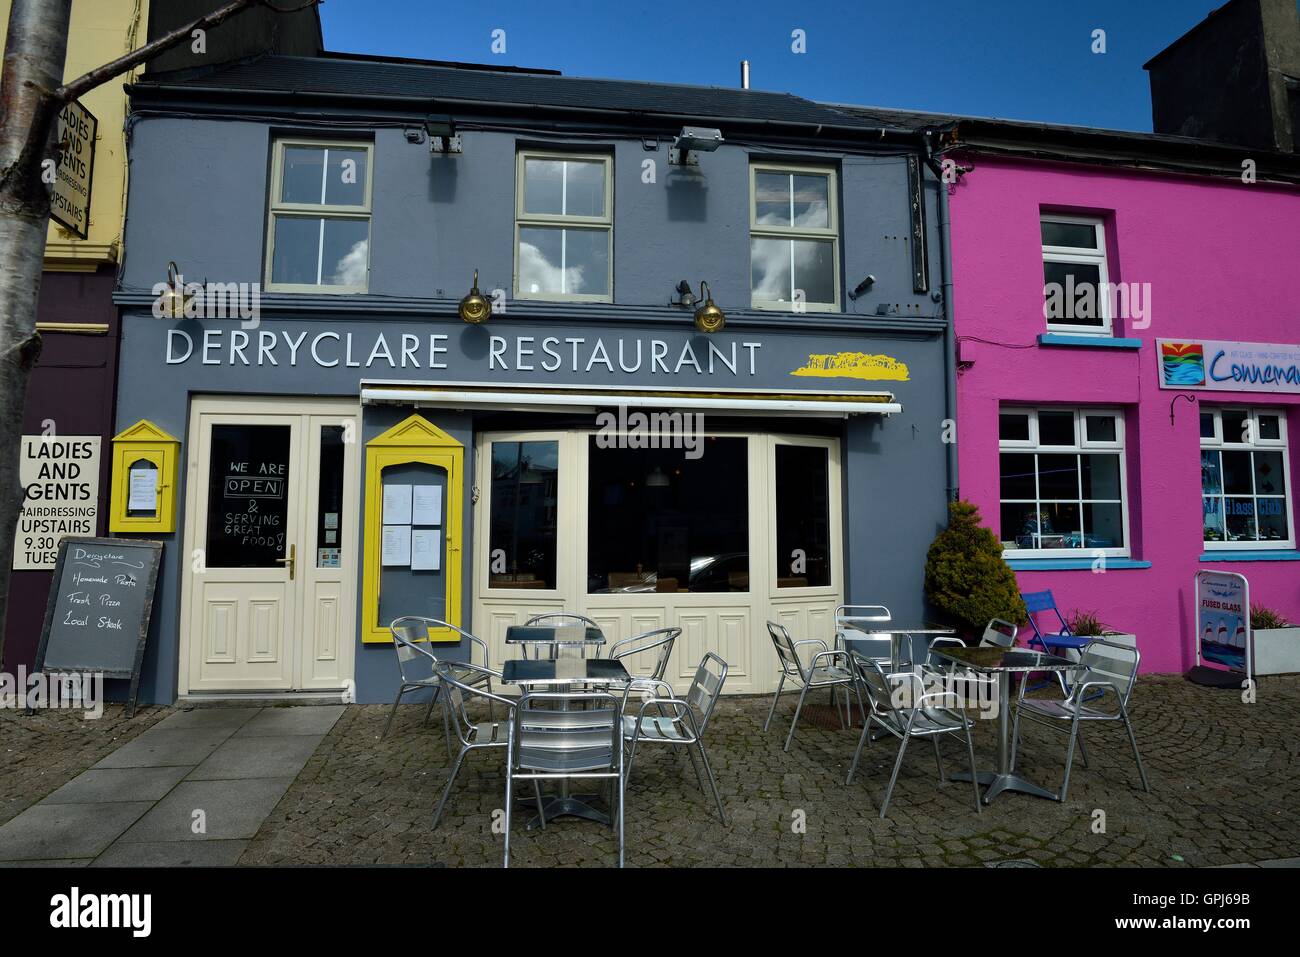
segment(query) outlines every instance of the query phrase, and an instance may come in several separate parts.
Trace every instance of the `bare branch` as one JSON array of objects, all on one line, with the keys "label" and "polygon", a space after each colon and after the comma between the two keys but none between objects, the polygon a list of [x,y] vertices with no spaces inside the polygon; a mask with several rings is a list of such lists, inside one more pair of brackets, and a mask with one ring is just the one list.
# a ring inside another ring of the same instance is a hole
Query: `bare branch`
[{"label": "bare branch", "polygon": [[278,13],[292,13],[316,5],[320,0],[308,0],[299,6],[291,9],[280,9],[269,0],[233,0],[228,4],[135,50],[95,69],[62,86],[54,92],[54,98],[57,102],[66,103],[76,99],[90,90],[130,70],[169,49],[190,39],[193,31],[215,27],[229,18],[254,6],[264,6]]}]

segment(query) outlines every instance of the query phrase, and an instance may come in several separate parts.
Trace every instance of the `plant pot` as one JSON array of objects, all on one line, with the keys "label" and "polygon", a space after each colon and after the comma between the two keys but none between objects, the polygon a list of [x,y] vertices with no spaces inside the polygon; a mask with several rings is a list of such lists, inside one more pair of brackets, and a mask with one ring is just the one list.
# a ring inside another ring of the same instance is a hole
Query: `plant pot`
[{"label": "plant pot", "polygon": [[[1137,647],[1136,635],[1131,633],[1109,633],[1099,636],[1088,636],[1096,640],[1102,640],[1127,647]],[[1072,661],[1078,661],[1080,658],[1080,653],[1073,650],[1064,651],[1062,655]]]},{"label": "plant pot", "polygon": [[1254,654],[1254,674],[1259,675],[1270,675],[1296,673],[1300,671],[1300,625],[1286,628],[1264,629],[1253,630]]}]

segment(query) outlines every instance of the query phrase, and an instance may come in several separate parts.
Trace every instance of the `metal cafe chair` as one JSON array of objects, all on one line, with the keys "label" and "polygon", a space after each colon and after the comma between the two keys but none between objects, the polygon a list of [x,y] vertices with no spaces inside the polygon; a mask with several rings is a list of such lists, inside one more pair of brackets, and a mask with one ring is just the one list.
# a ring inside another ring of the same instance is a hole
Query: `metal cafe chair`
[{"label": "metal cafe chair", "polygon": [[[398,705],[405,694],[418,689],[433,689],[424,720],[426,724],[440,693],[439,666],[441,662],[428,646],[429,630],[435,628],[453,630],[469,643],[470,661],[464,664],[452,663],[451,670],[453,677],[472,685],[484,685],[490,694],[492,690],[491,679],[496,673],[487,668],[487,646],[484,641],[457,626],[441,620],[418,616],[402,616],[390,622],[389,629],[393,637],[400,678],[400,684],[381,738],[385,738],[391,729]],[[449,756],[451,749],[450,728],[443,722]],[[474,652],[477,647],[481,652],[481,665],[474,665]]]},{"label": "metal cafe chair", "polygon": [[[722,825],[726,825],[725,813],[715,779],[702,742],[702,735],[707,727],[728,672],[728,664],[712,651],[705,654],[685,695],[679,698],[674,695],[671,685],[660,679],[633,679],[624,692],[622,728],[624,742],[629,746],[624,775],[629,778],[639,743],[663,744],[685,748],[702,791],[712,791]],[[635,689],[652,695],[644,699],[635,715],[626,714],[629,695]],[[655,715],[646,714],[653,706],[660,712]],[[701,776],[700,764],[705,771]]]},{"label": "metal cafe chair", "polygon": [[[599,625],[592,619],[577,613],[557,612],[538,614],[525,621],[525,626],[545,626],[549,627],[580,626],[601,631]],[[525,658],[529,657],[528,649],[532,646],[534,658],[541,659],[544,651],[549,659],[553,660],[559,657],[560,652],[566,645],[559,641],[521,643],[520,647]],[[578,645],[578,654],[584,658],[586,654],[586,643]]]},{"label": "metal cafe chair", "polygon": [[1010,648],[1014,647],[1018,634],[1018,626],[1008,621],[994,618],[987,625],[979,643],[978,647],[989,647]]},{"label": "metal cafe chair", "polygon": [[624,862],[624,753],[619,699],[608,691],[575,692],[537,692],[525,694],[518,702],[509,730],[503,867],[509,867],[513,788],[515,781],[532,781],[535,793],[539,795],[538,810],[541,827],[545,829],[545,804],[540,798],[540,782],[570,779],[603,779],[609,781],[617,793],[611,825],[617,829],[618,863],[621,868]]},{"label": "metal cafe chair", "polygon": [[[1128,705],[1138,672],[1140,652],[1134,647],[1094,638],[1084,649],[1081,658],[1083,669],[1075,679],[1068,695],[1062,700],[1024,698],[1025,682],[1022,683],[1012,730],[1011,768],[1015,767],[1020,718],[1065,732],[1067,722],[1069,739],[1061,791],[1057,799],[1063,803],[1067,797],[1076,740],[1085,766],[1089,766],[1082,735],[1081,722],[1122,722],[1127,732],[1144,791],[1149,792],[1150,788],[1128,712]],[[1116,710],[1110,711],[1086,702],[1104,702],[1113,694]]]},{"label": "metal cafe chair", "polygon": [[[820,639],[793,640],[785,626],[768,620],[767,627],[777,653],[781,674],[763,730],[767,731],[780,695],[787,679],[801,686],[800,696],[783,750],[788,751],[808,691],[821,688],[830,688],[832,697],[832,707],[836,707],[836,690],[843,687],[846,698],[851,688],[856,694],[857,686],[849,667],[849,652],[842,649],[832,650]],[[814,655],[806,669],[800,660],[797,647],[811,644],[820,646],[822,651]],[[859,708],[863,706],[859,695]]]},{"label": "metal cafe chair", "polygon": [[[515,701],[493,694],[456,678],[451,665],[441,663],[438,668],[443,697],[443,708],[455,730],[461,746],[450,771],[448,779],[434,815],[432,827],[437,827],[465,757],[471,750],[491,748],[508,749],[509,726],[514,719]],[[503,705],[506,710],[505,720],[499,722],[492,719],[490,711],[489,721],[475,722],[468,713],[468,702],[474,699],[485,700],[490,710],[493,702]],[[500,677],[497,673],[471,665],[460,665],[455,670],[463,674],[467,668],[489,678],[493,676]],[[540,788],[536,788],[537,795],[540,804]]]},{"label": "metal cafe chair", "polygon": [[636,676],[658,681],[664,678],[675,641],[683,631],[680,627],[669,627],[650,631],[618,641],[610,648],[609,657],[617,660],[643,653],[657,650],[653,670],[648,676]]},{"label": "metal cafe chair", "polygon": [[[870,713],[861,735],[845,783],[851,785],[863,748],[869,743],[873,724],[901,741],[879,816],[884,819],[910,739],[929,737],[933,740],[940,783],[944,778],[938,738],[944,735],[965,736],[971,770],[975,809],[981,811],[971,732],[974,721],[966,716],[966,696],[945,691],[925,692],[924,675],[911,670],[886,674],[878,661],[854,653],[852,660],[855,677],[870,702]],[[955,710],[949,706],[954,698],[958,706]]]}]

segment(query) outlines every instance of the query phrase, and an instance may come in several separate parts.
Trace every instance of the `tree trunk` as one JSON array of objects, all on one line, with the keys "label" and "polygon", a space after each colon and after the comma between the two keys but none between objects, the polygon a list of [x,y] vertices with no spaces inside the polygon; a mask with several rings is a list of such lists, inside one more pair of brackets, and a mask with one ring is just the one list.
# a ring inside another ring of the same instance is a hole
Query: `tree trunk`
[{"label": "tree trunk", "polygon": [[25,494],[19,479],[19,453],[25,395],[31,371],[40,352],[40,337],[36,330],[37,303],[46,242],[51,186],[42,180],[42,161],[56,158],[54,141],[58,112],[54,94],[62,84],[71,0],[13,0],[0,82],[0,662],[3,658],[6,617],[16,525]]}]

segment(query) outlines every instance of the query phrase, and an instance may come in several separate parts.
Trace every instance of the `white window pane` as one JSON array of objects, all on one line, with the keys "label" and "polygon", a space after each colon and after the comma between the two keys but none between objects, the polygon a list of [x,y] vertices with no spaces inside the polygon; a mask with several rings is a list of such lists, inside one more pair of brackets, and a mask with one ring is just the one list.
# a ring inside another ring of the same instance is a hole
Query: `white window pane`
[{"label": "white window pane", "polygon": [[827,240],[792,240],[791,247],[794,264],[794,288],[803,291],[803,301],[807,303],[831,303],[835,301],[835,281],[834,242]]},{"label": "white window pane", "polygon": [[1258,417],[1259,438],[1266,440],[1281,440],[1281,427],[1280,416],[1276,414],[1265,414],[1261,413]]},{"label": "white window pane", "polygon": [[1122,512],[1122,506],[1117,503],[1084,503],[1083,508],[1084,538],[1083,546],[1087,548],[1121,548],[1125,545]]},{"label": "white window pane", "polygon": [[1117,438],[1117,430],[1115,417],[1110,415],[1087,415],[1085,419],[1086,423],[1087,439],[1092,442],[1115,442]]},{"label": "white window pane", "polygon": [[1281,497],[1262,497],[1257,500],[1257,509],[1259,524],[1259,537],[1261,541],[1279,542],[1289,540],[1290,536],[1287,520],[1285,499]]},{"label": "white window pane", "polygon": [[793,219],[795,227],[806,228],[829,228],[830,224],[829,205],[830,201],[829,177],[821,174],[794,174],[793,179]]},{"label": "white window pane", "polygon": [[1283,453],[1279,451],[1258,451],[1253,454],[1255,470],[1255,492],[1259,495],[1282,495],[1286,494],[1283,460]]},{"label": "white window pane", "polygon": [[325,182],[325,204],[331,205],[364,206],[366,202],[366,184],[368,173],[368,153],[363,149],[328,148],[328,166]]},{"label": "white window pane", "polygon": [[559,228],[537,227],[521,227],[519,231],[518,268],[518,287],[522,294],[559,294],[564,291],[563,270],[563,230]]},{"label": "white window pane", "polygon": [[566,294],[606,295],[608,291],[608,232],[604,230],[582,229],[565,229],[565,258]]},{"label": "white window pane", "polygon": [[286,146],[283,153],[281,202],[318,205],[323,202],[323,177],[324,149],[319,147],[297,146]]},{"label": "white window pane", "polygon": [[792,301],[790,241],[764,238],[751,238],[751,281],[752,297],[754,301]]},{"label": "white window pane", "polygon": [[605,215],[605,177],[606,165],[601,161],[571,160],[566,162],[566,187],[564,201],[564,214],[569,215],[598,217]]},{"label": "white window pane", "polygon": [[1039,444],[1043,446],[1075,446],[1074,416],[1072,412],[1043,411],[1038,414],[1039,436]]},{"label": "white window pane", "polygon": [[1029,415],[1025,413],[1009,412],[1004,411],[999,414],[999,436],[1000,440],[1024,442],[1029,440]]},{"label": "white window pane", "polygon": [[1222,498],[1217,496],[1205,496],[1203,500],[1203,540],[1207,542],[1220,542],[1225,540],[1225,536]]},{"label": "white window pane", "polygon": [[1041,454],[1037,456],[1038,466],[1039,495],[1044,499],[1078,499],[1080,495],[1079,474],[1079,455],[1071,454]]},{"label": "white window pane", "polygon": [[765,171],[755,171],[755,224],[762,226],[792,226],[791,211],[790,174]]},{"label": "white window pane", "polygon": [[322,254],[321,285],[363,286],[367,285],[369,221],[358,219],[325,219]]},{"label": "white window pane", "polygon": [[275,221],[274,238],[274,249],[271,281],[275,283],[316,285],[320,235],[320,217],[300,217],[278,216]]},{"label": "white window pane", "polygon": [[1253,440],[1253,424],[1250,416],[1247,412],[1238,410],[1225,410],[1221,413],[1222,423],[1222,439],[1225,443],[1250,444]]},{"label": "white window pane", "polygon": [[1200,412],[1200,437],[1211,439],[1215,438],[1215,420],[1213,412]]},{"label": "white window pane", "polygon": [[1119,500],[1121,496],[1119,456],[1114,454],[1083,454],[1081,460],[1082,499]]},{"label": "white window pane", "polygon": [[1097,249],[1097,230],[1094,224],[1057,221],[1043,219],[1041,225],[1042,244],[1048,246],[1069,247],[1091,249]]},{"label": "white window pane", "polygon": [[1101,275],[1100,265],[1044,261],[1044,275],[1045,315],[1049,322],[1068,325],[1105,327],[1105,323],[1100,283]]},{"label": "white window pane", "polygon": [[559,215],[564,212],[563,202],[564,184],[564,161],[556,160],[525,158],[524,192],[524,211],[531,214]]}]

